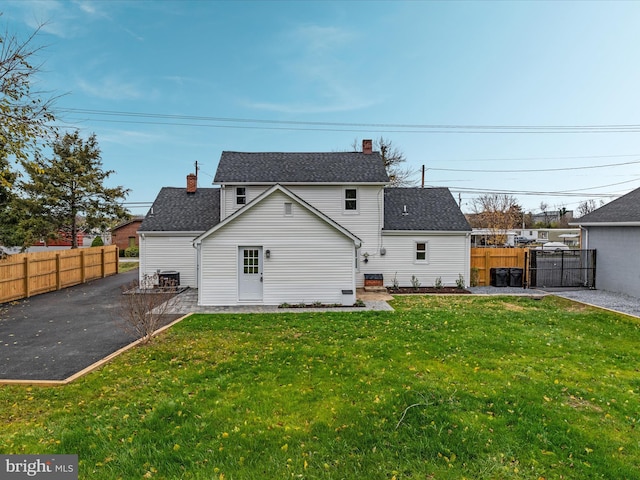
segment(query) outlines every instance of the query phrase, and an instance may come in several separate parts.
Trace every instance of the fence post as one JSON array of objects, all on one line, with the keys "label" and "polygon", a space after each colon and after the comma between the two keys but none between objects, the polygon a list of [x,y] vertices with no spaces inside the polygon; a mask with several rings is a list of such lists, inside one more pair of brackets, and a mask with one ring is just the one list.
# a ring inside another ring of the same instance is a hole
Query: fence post
[{"label": "fence post", "polygon": [[105,278],[106,274],[105,255],[105,247],[101,247],[101,278]]},{"label": "fence post", "polygon": [[60,290],[62,288],[61,285],[61,262],[60,253],[56,253],[56,257],[55,255],[56,261],[56,290]]},{"label": "fence post", "polygon": [[29,265],[29,257],[25,255],[24,262],[24,286],[25,298],[29,298],[30,296],[30,286]]},{"label": "fence post", "polygon": [[84,250],[80,250],[80,259],[81,279],[81,283],[86,283],[86,274],[85,259]]},{"label": "fence post", "polygon": [[490,276],[491,260],[492,258],[490,249],[485,248],[484,265],[484,272],[483,277],[484,275],[483,284],[485,286],[489,286],[490,284]]}]

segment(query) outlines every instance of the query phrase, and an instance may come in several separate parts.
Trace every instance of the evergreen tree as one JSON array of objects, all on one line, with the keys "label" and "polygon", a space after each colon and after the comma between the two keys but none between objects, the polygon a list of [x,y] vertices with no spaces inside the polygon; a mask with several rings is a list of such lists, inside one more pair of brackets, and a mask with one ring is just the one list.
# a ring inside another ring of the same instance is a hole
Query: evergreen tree
[{"label": "evergreen tree", "polygon": [[53,144],[53,157],[49,159],[37,154],[34,161],[24,161],[25,171],[31,181],[21,183],[21,188],[25,194],[25,203],[30,214],[28,219],[23,222],[24,228],[33,235],[56,236],[62,232],[70,236],[73,248],[78,248],[77,235],[81,227],[87,229],[98,228],[103,231],[111,220],[128,218],[129,212],[119,204],[128,194],[129,190],[121,186],[109,188],[103,184],[115,171],[103,169],[100,150],[94,133],[85,142],[77,132],[67,134]]}]

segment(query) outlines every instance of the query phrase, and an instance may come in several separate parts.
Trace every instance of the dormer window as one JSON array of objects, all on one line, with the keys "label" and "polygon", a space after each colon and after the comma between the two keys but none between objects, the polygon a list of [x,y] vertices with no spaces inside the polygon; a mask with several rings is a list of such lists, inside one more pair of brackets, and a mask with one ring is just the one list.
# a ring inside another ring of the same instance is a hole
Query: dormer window
[{"label": "dormer window", "polygon": [[239,205],[244,205],[248,202],[245,201],[247,200],[246,193],[246,188],[244,187],[237,187],[236,190],[236,204]]},{"label": "dormer window", "polygon": [[348,188],[344,190],[344,207],[345,211],[350,212],[356,212],[358,208],[357,197],[357,189],[353,188]]}]

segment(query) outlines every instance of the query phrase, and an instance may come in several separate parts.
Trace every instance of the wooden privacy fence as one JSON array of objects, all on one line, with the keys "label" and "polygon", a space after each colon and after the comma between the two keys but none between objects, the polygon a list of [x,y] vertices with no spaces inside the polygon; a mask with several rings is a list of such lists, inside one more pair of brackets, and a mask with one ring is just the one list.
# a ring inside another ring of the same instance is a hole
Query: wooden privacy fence
[{"label": "wooden privacy fence", "polygon": [[43,293],[61,289],[118,273],[118,246],[104,246],[76,249],[51,251],[11,255],[0,261],[0,304]]},{"label": "wooden privacy fence", "polygon": [[490,286],[490,272],[491,268],[512,267],[525,269],[525,253],[529,250],[525,248],[471,248],[471,260],[472,280],[477,271],[477,286]]}]

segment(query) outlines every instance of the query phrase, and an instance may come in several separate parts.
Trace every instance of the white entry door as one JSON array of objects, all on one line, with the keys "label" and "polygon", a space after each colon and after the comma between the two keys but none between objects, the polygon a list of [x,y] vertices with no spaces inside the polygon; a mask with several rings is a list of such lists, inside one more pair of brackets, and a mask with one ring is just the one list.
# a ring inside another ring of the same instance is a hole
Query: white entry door
[{"label": "white entry door", "polygon": [[239,289],[239,300],[244,301],[261,301],[263,298],[263,284],[262,261],[262,247],[239,247],[238,269]]}]

